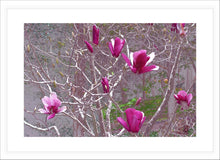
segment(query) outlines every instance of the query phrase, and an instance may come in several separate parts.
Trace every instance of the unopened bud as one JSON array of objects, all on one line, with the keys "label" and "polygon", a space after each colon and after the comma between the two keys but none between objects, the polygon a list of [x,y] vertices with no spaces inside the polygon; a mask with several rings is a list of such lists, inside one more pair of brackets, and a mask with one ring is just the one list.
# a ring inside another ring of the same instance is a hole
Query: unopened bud
[{"label": "unopened bud", "polygon": [[70,56],[69,55],[69,52],[66,51],[66,55]]},{"label": "unopened bud", "polygon": [[59,59],[57,57],[56,59],[56,63],[58,64],[59,63]]},{"label": "unopened bud", "polygon": [[59,72],[62,77],[64,77],[64,74],[61,72]]},{"label": "unopened bud", "polygon": [[30,52],[30,45],[28,43],[27,47],[27,51]]},{"label": "unopened bud", "polygon": [[53,84],[56,89],[56,82],[54,80]]}]

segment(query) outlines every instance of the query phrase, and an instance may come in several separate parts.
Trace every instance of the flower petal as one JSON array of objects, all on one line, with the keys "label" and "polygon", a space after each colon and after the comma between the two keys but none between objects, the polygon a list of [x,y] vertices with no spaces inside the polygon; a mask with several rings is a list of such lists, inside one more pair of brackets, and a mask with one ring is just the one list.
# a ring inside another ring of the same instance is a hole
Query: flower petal
[{"label": "flower petal", "polygon": [[53,99],[57,98],[57,96],[56,92],[51,92],[50,95],[50,99],[53,98]]},{"label": "flower petal", "polygon": [[64,112],[65,112],[67,108],[68,107],[64,106],[62,107],[59,109],[58,109],[57,113]]},{"label": "flower petal", "polygon": [[128,57],[123,53],[122,52],[122,56],[130,68],[131,64],[131,63]]},{"label": "flower petal", "polygon": [[57,108],[61,105],[61,101],[57,98],[57,96],[55,92],[53,92],[50,94],[51,106],[52,106],[56,108]]},{"label": "flower petal", "polygon": [[137,69],[131,66],[130,67],[130,68],[133,73],[137,73]]},{"label": "flower petal", "polygon": [[125,41],[126,40],[121,40],[121,39],[117,37],[115,38],[114,51],[115,57],[118,57],[120,54],[124,45]]},{"label": "flower petal", "polygon": [[147,50],[139,50],[141,51],[134,52],[133,57],[134,58],[133,61],[133,67],[137,68],[137,70],[139,70],[145,66],[150,57],[147,56],[146,51]]},{"label": "flower petal", "polygon": [[134,53],[132,51],[129,56],[130,56],[130,61],[133,66],[133,57]]},{"label": "flower petal", "polygon": [[174,98],[177,100],[179,100],[179,97],[175,94],[174,93]]},{"label": "flower petal", "polygon": [[155,57],[155,53],[153,52],[149,55],[148,56],[149,58],[146,64],[147,65],[152,62]]},{"label": "flower petal", "polygon": [[117,117],[117,121],[128,131],[129,131],[129,128],[127,124],[121,117]]},{"label": "flower petal", "polygon": [[149,72],[154,70],[158,70],[159,68],[159,66],[153,65],[149,66],[146,66],[142,68],[139,72],[141,74],[142,73]]},{"label": "flower petal", "polygon": [[111,39],[111,43],[113,48],[115,47],[115,40],[113,39]]},{"label": "flower petal", "polygon": [[55,117],[55,113],[51,114],[47,117],[47,120],[51,119]]},{"label": "flower petal", "polygon": [[132,117],[132,121],[129,125],[130,131],[134,132],[135,133],[139,132],[142,119],[143,119],[143,114],[144,116],[143,112],[136,110],[135,111]]},{"label": "flower petal", "polygon": [[141,114],[139,117],[138,113],[139,112],[141,111],[139,111],[137,112],[136,110],[132,108],[127,108],[125,112],[126,112],[127,120],[129,128],[130,131],[136,133],[139,131],[139,126],[140,122],[139,123],[138,118],[141,118],[140,121],[141,121],[142,118],[140,117],[141,116],[143,115]]},{"label": "flower petal", "polygon": [[179,91],[178,94],[179,100],[186,101],[187,99],[186,100],[187,96],[187,93],[183,90]]},{"label": "flower petal", "polygon": [[42,109],[38,109],[38,111],[41,113],[47,114],[51,113],[46,110],[41,108]]},{"label": "flower petal", "polygon": [[134,116],[136,110],[132,108],[129,108],[125,110],[126,115],[128,124],[130,128],[130,124],[131,124],[133,120],[133,116]]},{"label": "flower petal", "polygon": [[46,110],[46,107],[51,106],[51,101],[49,97],[45,96],[44,97],[43,99],[42,97],[42,102],[44,105]]},{"label": "flower petal", "polygon": [[187,97],[187,103],[189,107],[191,101],[193,97],[192,94],[188,94]]},{"label": "flower petal", "polygon": [[111,52],[114,57],[113,47],[111,42],[110,41],[108,45]]}]

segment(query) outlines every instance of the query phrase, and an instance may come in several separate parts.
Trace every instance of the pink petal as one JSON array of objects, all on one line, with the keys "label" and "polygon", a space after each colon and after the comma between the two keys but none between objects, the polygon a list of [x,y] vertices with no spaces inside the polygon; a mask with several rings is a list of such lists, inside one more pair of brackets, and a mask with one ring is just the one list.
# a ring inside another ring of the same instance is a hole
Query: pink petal
[{"label": "pink petal", "polygon": [[51,106],[51,101],[49,97],[45,96],[44,97],[43,99],[42,97],[42,103],[44,104],[45,108],[49,106]]},{"label": "pink petal", "polygon": [[[124,112],[126,112],[127,120],[129,126],[129,130],[132,132],[137,133],[139,130],[139,125],[142,118],[142,114],[141,112],[134,109],[133,108],[129,108]],[[140,112],[140,114],[138,113]]]},{"label": "pink petal", "polygon": [[57,96],[55,92],[54,92],[50,94],[51,106],[56,107],[54,108],[58,108],[61,104],[61,102],[57,97]]},{"label": "pink petal", "polygon": [[130,67],[130,68],[133,73],[137,73],[137,69],[131,66]]},{"label": "pink petal", "polygon": [[179,100],[186,101],[187,95],[187,93],[183,90],[179,91],[178,94]]},{"label": "pink petal", "polygon": [[125,112],[126,112],[127,120],[129,128],[129,131],[136,133],[139,132],[140,128],[143,123],[145,119],[144,117],[144,113],[140,111],[136,110],[132,108],[127,108]]},{"label": "pink petal", "polygon": [[51,119],[55,117],[55,113],[51,114],[47,117],[47,120]]},{"label": "pink petal", "polygon": [[149,72],[154,70],[158,70],[159,68],[159,66],[153,65],[149,66],[146,66],[142,68],[139,72],[141,74],[142,73]]},{"label": "pink petal", "polygon": [[114,51],[115,57],[118,57],[124,45],[125,41],[126,40],[121,40],[120,38],[116,37],[115,40]]},{"label": "pink petal", "polygon": [[189,107],[191,101],[193,97],[192,94],[188,94],[187,97],[187,103]]},{"label": "pink petal", "polygon": [[61,101],[57,98],[52,100],[51,99],[53,106],[54,106],[58,108],[61,104]]},{"label": "pink petal", "polygon": [[38,109],[38,110],[40,113],[49,114],[51,112],[48,112],[48,111],[41,108],[42,109]]},{"label": "pink petal", "polygon": [[108,45],[111,52],[114,57],[113,47],[111,42],[110,41]]},{"label": "pink petal", "polygon": [[141,51],[134,52],[133,57],[133,67],[137,69],[138,70],[139,70],[145,66],[150,57],[149,58],[146,54],[146,50],[139,50]]},{"label": "pink petal", "polygon": [[174,93],[174,98],[177,100],[179,100],[179,97],[175,94]]},{"label": "pink petal", "polygon": [[143,120],[144,113],[140,111],[136,110],[135,113],[137,119],[141,124],[142,118]]},{"label": "pink petal", "polygon": [[129,131],[129,128],[127,124],[121,117],[117,117],[117,121],[128,131]]},{"label": "pink petal", "polygon": [[146,64],[147,65],[152,62],[155,57],[155,53],[153,51],[149,56],[148,54],[148,58],[149,58]]},{"label": "pink petal", "polygon": [[130,127],[130,123],[131,124],[133,120],[133,116],[136,110],[132,108],[129,108],[125,110],[126,115],[128,124]]},{"label": "pink petal", "polygon": [[131,64],[131,63],[128,57],[123,53],[122,52],[122,56],[130,68]]},{"label": "pink petal", "polygon": [[54,98],[53,99],[57,98],[57,96],[56,92],[52,92],[51,94],[50,92],[50,98]]},{"label": "pink petal", "polygon": [[64,106],[62,107],[59,109],[58,109],[57,113],[64,112],[65,112],[67,108],[68,107]]}]

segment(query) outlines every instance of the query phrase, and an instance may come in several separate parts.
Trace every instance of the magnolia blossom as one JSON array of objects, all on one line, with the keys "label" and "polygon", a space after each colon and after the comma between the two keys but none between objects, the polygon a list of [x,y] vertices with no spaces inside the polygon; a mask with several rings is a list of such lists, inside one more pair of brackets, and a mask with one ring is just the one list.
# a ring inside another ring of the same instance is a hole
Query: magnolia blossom
[{"label": "magnolia blossom", "polygon": [[182,91],[179,91],[177,95],[175,94],[174,93],[174,97],[177,101],[177,103],[181,105],[181,110],[183,110],[188,109],[188,108],[193,97],[192,94],[188,94],[187,96],[187,94],[184,90],[180,90]]},{"label": "magnolia blossom", "polygon": [[149,72],[153,70],[158,70],[159,68],[159,66],[153,65],[148,66],[149,63],[151,63],[155,56],[155,54],[153,51],[149,56],[146,54],[146,50],[141,50],[130,54],[130,59],[124,54],[122,52],[122,56],[130,68],[132,72],[141,74],[142,73]]},{"label": "magnolia blossom", "polygon": [[115,40],[113,39],[112,38],[110,43],[109,41],[109,45],[108,45],[111,52],[114,57],[118,57],[121,52],[125,42],[126,41],[122,39],[122,41],[120,38],[116,37]]},{"label": "magnolia blossom", "polygon": [[125,114],[126,112],[127,122],[125,121],[120,117],[117,118],[117,120],[127,131],[135,133],[138,133],[140,129],[146,118],[144,115],[144,113],[140,111],[136,110],[132,108],[128,108],[127,110],[126,108]]},{"label": "magnolia blossom", "polygon": [[138,106],[139,105],[141,101],[141,97],[140,96],[136,102],[135,106]]},{"label": "magnolia blossom", "polygon": [[84,41],[88,49],[91,53],[93,53],[93,49],[90,43],[86,41]]},{"label": "magnolia blossom", "polygon": [[99,29],[95,27],[97,26],[93,25],[93,43],[97,45],[98,45],[99,41]]},{"label": "magnolia blossom", "polygon": [[56,114],[61,112],[65,112],[66,110],[66,106],[64,106],[60,108],[57,108],[61,105],[61,101],[57,98],[57,96],[55,92],[52,92],[50,95],[50,97],[44,96],[44,98],[42,98],[42,101],[44,105],[44,109],[42,108],[38,110],[40,112],[45,114],[49,114],[49,116],[47,118],[48,120],[54,117],[55,115]]},{"label": "magnolia blossom", "polygon": [[103,87],[104,93],[109,93],[109,85],[108,80],[105,76],[103,79],[102,77],[102,82],[101,82]]},{"label": "magnolia blossom", "polygon": [[177,28],[178,30],[180,35],[186,35],[186,32],[184,30],[185,23],[179,23],[178,25],[177,23]]},{"label": "magnolia blossom", "polygon": [[184,35],[187,33],[184,31],[185,23],[172,23],[171,31],[173,31],[180,34],[180,35]]}]

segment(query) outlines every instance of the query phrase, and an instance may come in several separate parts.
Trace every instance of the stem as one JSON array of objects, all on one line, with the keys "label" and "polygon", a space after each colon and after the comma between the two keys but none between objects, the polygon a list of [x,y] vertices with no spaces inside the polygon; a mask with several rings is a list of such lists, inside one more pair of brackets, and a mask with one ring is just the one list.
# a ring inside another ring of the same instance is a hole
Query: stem
[{"label": "stem", "polygon": [[58,137],[60,137],[60,135],[59,131],[56,126],[51,126],[47,128],[41,128],[33,125],[25,121],[24,120],[24,124],[34,129],[36,129],[40,131],[50,131],[48,130],[54,129],[55,130]]},{"label": "stem", "polygon": [[[106,134],[105,128],[103,115],[102,110],[98,110],[97,113],[98,111],[98,116],[100,119],[100,126],[101,136],[105,136]],[[95,55],[92,55],[91,58],[92,60],[91,61],[92,65],[91,68],[93,76],[94,83],[92,84],[97,84],[97,81],[95,69],[95,62],[94,64],[95,59]],[[99,99],[96,104],[96,107],[99,108],[101,107],[101,104]],[[98,88],[95,89],[95,94],[99,93]]]}]

